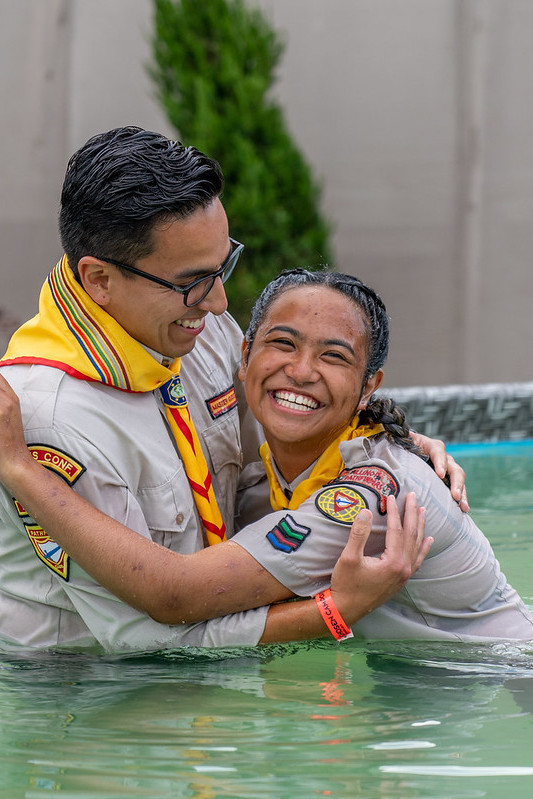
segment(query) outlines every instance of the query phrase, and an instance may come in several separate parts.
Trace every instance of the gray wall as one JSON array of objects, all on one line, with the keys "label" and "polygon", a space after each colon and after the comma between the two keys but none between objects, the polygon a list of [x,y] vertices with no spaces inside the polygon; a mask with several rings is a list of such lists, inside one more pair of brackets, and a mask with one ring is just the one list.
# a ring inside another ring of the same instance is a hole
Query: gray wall
[{"label": "gray wall", "polygon": [[[275,92],[284,106],[289,127],[323,183],[323,210],[334,225],[335,266],[361,276],[383,293],[392,317],[392,346],[386,376],[387,385],[421,385],[532,380],[530,348],[533,337],[533,271],[529,265],[533,244],[533,4],[528,0],[262,0],[259,4],[286,38],[287,46]],[[0,307],[11,317],[25,318],[35,312],[39,285],[60,253],[55,227],[59,192],[67,157],[93,133],[129,122],[172,133],[156,101],[144,67],[150,58],[151,0],[0,0],[1,117],[0,184],[0,228],[2,259]]]}]

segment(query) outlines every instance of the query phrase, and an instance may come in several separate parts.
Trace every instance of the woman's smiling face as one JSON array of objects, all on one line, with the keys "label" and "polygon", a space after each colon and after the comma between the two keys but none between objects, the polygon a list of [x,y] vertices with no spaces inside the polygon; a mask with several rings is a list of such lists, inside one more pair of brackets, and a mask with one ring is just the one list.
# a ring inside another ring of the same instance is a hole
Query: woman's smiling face
[{"label": "woman's smiling face", "polygon": [[326,448],[380,384],[382,376],[381,370],[364,384],[367,361],[368,335],[362,310],[341,292],[326,286],[306,286],[287,289],[274,300],[267,310],[249,351],[243,344],[243,363],[240,374],[250,408],[263,426],[267,440],[279,465],[285,451],[293,452],[297,443],[301,459],[304,469]]}]

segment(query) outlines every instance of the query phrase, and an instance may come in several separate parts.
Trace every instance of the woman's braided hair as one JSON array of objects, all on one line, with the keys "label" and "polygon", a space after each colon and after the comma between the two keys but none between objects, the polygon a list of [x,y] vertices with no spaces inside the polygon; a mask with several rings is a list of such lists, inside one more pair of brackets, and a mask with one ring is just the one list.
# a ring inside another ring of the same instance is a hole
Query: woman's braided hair
[{"label": "woman's braided hair", "polygon": [[398,406],[397,406],[392,398],[378,398],[372,396],[369,403],[365,409],[359,411],[359,420],[361,424],[379,424],[383,425],[387,437],[409,451],[413,452],[421,457],[425,458],[421,451],[414,442],[409,433],[409,427],[406,421],[405,412]]},{"label": "woman's braided hair", "polygon": [[[356,277],[341,273],[328,271],[324,269],[315,271],[299,268],[283,271],[267,285],[257,300],[252,310],[250,322],[245,335],[248,349],[252,346],[258,329],[264,318],[267,311],[276,298],[289,289],[310,286],[325,286],[341,292],[362,310],[367,334],[367,364],[364,376],[365,382],[384,365],[388,354],[389,342],[389,321],[384,303],[376,292]],[[377,398],[373,394],[366,408],[359,411],[360,424],[383,424],[386,436],[405,449],[424,457],[410,436],[404,412],[391,398]]]}]

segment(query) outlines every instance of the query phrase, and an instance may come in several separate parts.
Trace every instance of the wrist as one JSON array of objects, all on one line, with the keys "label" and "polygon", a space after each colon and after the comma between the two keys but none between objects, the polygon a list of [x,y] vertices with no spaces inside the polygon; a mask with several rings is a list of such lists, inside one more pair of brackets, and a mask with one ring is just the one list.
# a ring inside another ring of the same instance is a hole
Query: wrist
[{"label": "wrist", "polygon": [[316,594],[314,598],[319,611],[328,629],[334,638],[339,642],[354,636],[349,626],[344,620],[335,603],[330,589],[327,590]]},{"label": "wrist", "polygon": [[27,449],[20,453],[18,453],[5,459],[0,472],[0,481],[15,495],[25,492],[26,486],[31,488],[32,480],[37,480],[41,478],[42,474],[42,469],[33,458]]}]

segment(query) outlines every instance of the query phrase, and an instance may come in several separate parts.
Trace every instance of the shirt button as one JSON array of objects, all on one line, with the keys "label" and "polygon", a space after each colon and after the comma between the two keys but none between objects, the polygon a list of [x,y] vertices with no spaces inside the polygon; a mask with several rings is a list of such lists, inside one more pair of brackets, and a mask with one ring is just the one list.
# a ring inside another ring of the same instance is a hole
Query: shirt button
[{"label": "shirt button", "polygon": [[178,513],[176,517],[176,522],[179,526],[180,525],[183,523],[184,517],[182,513]]}]

